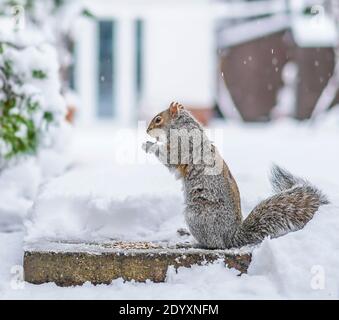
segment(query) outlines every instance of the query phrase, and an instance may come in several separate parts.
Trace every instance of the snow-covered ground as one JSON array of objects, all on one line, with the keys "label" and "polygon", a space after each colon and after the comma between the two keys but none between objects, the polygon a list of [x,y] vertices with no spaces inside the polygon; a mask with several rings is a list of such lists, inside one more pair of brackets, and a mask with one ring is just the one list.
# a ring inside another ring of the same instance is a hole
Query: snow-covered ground
[{"label": "snow-covered ground", "polygon": [[[13,213],[12,217],[25,216],[26,231],[8,228],[0,234],[0,299],[23,298],[56,298],[113,299],[136,298],[148,299],[175,298],[209,299],[298,298],[339,298],[339,169],[339,112],[333,113],[316,123],[301,123],[285,120],[265,125],[250,125],[231,123],[215,123],[214,128],[222,132],[222,141],[216,138],[216,143],[224,156],[238,182],[242,197],[244,216],[261,200],[270,195],[271,191],[268,179],[270,165],[274,162],[293,172],[310,180],[327,194],[332,203],[321,208],[312,221],[302,230],[277,239],[267,239],[254,250],[252,263],[247,274],[239,277],[236,270],[226,269],[221,261],[209,266],[195,266],[190,269],[169,270],[166,283],[125,283],[120,279],[113,281],[111,285],[94,286],[88,283],[81,287],[61,288],[53,284],[33,285],[26,283],[22,286],[15,281],[20,272],[23,250],[23,239],[34,242],[40,238],[101,240],[112,238],[135,240],[177,240],[176,230],[185,225],[182,214],[183,200],[180,183],[161,166],[140,152],[141,137],[137,136],[136,131],[103,126],[84,130],[76,129],[72,147],[73,166],[65,173],[45,180],[36,186],[34,200],[22,203],[25,189],[16,192],[19,215]],[[13,187],[15,179],[34,183],[34,173],[27,163],[20,175],[0,176],[0,181],[5,191],[6,179],[11,179]],[[1,193],[0,224],[4,216],[3,203],[9,202]],[[45,164],[52,166],[53,156]],[[15,204],[15,197],[11,194],[11,202]]]}]

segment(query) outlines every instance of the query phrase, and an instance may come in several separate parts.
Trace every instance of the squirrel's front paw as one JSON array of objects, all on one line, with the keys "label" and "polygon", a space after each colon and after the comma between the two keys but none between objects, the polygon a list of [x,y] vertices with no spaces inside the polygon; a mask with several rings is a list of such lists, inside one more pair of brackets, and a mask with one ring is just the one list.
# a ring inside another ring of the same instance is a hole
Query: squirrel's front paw
[{"label": "squirrel's front paw", "polygon": [[147,153],[149,153],[153,151],[154,147],[157,144],[149,141],[146,142],[142,144],[142,149]]}]

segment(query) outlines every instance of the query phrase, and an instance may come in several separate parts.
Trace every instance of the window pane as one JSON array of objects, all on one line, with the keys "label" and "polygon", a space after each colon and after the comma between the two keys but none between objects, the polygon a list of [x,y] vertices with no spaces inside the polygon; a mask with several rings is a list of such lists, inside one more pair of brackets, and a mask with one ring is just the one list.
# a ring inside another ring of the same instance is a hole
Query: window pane
[{"label": "window pane", "polygon": [[143,68],[142,62],[143,58],[143,21],[139,19],[135,21],[135,26],[136,56],[136,87],[137,99],[139,99],[141,95],[142,91],[142,86],[143,74],[142,76]]},{"label": "window pane", "polygon": [[99,117],[108,118],[113,117],[114,113],[114,105],[113,107],[114,99],[114,94],[113,89],[114,85],[113,81],[114,71],[114,56],[113,52],[114,30],[114,21],[99,21],[99,41],[98,72],[98,105],[97,114]]}]

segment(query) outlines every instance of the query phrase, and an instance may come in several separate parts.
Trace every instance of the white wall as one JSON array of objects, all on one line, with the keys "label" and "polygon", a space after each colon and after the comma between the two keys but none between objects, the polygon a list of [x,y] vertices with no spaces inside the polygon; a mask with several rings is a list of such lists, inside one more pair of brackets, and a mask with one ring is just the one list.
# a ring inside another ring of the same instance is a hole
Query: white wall
[{"label": "white wall", "polygon": [[[212,106],[215,94],[215,54],[213,19],[210,0],[95,0],[86,0],[87,7],[100,19],[113,19],[117,22],[116,65],[116,86],[117,95],[116,100],[117,114],[116,121],[127,123],[135,119],[137,107],[135,96],[135,74],[134,33],[133,24],[136,18],[144,20],[143,57],[143,92],[140,105],[146,113],[152,113],[163,108],[174,99],[188,105],[199,107],[207,107]],[[95,109],[97,89],[97,64],[95,50],[97,50],[97,32],[90,21],[80,34],[79,43],[77,73],[78,86],[83,106],[81,119],[87,123],[95,120]]]},{"label": "white wall", "polygon": [[206,14],[204,15],[193,10],[193,12],[181,12],[175,16],[158,16],[149,18],[145,24],[145,46],[144,77],[145,81],[143,105],[149,108],[163,108],[170,102],[174,100],[189,105],[197,107],[209,107],[213,105],[215,93],[216,50],[214,44],[213,20]]}]

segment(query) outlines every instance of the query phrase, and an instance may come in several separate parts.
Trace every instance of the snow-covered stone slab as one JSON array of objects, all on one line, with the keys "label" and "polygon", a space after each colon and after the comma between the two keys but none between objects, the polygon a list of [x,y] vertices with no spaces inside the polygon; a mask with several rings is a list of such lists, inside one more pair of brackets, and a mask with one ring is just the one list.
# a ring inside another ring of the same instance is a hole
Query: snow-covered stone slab
[{"label": "snow-covered stone slab", "polygon": [[83,243],[68,241],[41,241],[34,243],[26,243],[24,257],[24,267],[25,281],[36,284],[40,284],[48,282],[54,282],[60,286],[81,285],[87,281],[96,284],[108,284],[113,280],[121,277],[126,281],[134,280],[140,282],[148,280],[156,282],[165,282],[167,271],[170,266],[177,267],[189,267],[194,264],[200,264],[210,263],[218,259],[224,259],[226,267],[238,269],[242,274],[246,272],[251,260],[251,254],[249,249],[233,250],[211,250],[196,248],[189,243],[172,244],[161,242],[124,242],[120,241]]}]

